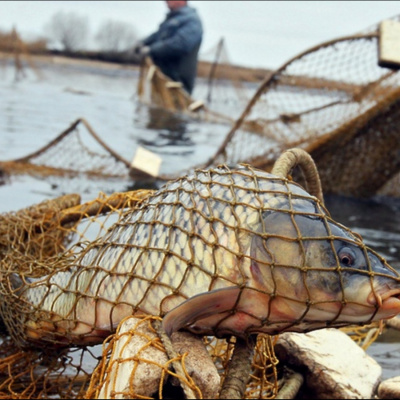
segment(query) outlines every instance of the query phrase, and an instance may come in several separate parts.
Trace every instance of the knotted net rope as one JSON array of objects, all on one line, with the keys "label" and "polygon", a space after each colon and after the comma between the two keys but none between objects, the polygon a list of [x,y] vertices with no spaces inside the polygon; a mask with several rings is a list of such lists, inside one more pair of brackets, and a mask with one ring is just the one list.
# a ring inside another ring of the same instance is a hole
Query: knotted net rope
[{"label": "knotted net rope", "polygon": [[[276,396],[278,385],[277,361],[273,349],[273,336],[283,331],[305,331],[326,327],[369,324],[380,317],[382,298],[380,280],[396,288],[399,276],[381,257],[366,246],[358,235],[332,220],[323,203],[319,183],[309,185],[311,195],[287,176],[301,157],[311,161],[301,150],[294,149],[282,158],[291,160],[285,168],[277,163],[277,172],[269,174],[247,165],[196,170],[193,174],[171,181],[158,191],[138,191],[104,196],[80,206],[76,194],[46,202],[18,212],[1,214],[0,227],[4,239],[1,243],[0,313],[3,322],[0,371],[5,372],[0,383],[0,392],[5,396],[38,398],[52,396],[75,398],[85,392],[90,399],[111,388],[110,395],[141,396],[133,383],[138,366],[154,364],[154,360],[145,357],[141,351],[150,347],[166,353],[158,337],[148,338],[138,328],[152,318],[163,317],[163,326],[168,335],[182,328],[205,337],[204,343],[223,383],[236,337],[258,334],[245,395],[249,398],[267,398]],[[202,392],[187,372],[184,353],[174,360],[182,365],[182,375],[175,372],[169,359],[158,365],[164,384],[179,381],[200,398]],[[123,358],[118,353],[135,335],[146,339],[134,356]],[[128,362],[132,372],[127,386],[117,388],[118,373]],[[148,315],[131,330],[122,331],[120,323],[132,315],[138,317],[144,314]],[[150,396],[168,397],[175,386],[160,384]],[[377,302],[368,304],[354,294],[365,291]],[[306,182],[313,174],[313,163],[303,169]],[[354,249],[359,267],[351,262],[348,247]],[[356,318],[348,318],[348,307],[355,307]],[[362,289],[354,292],[352,275]],[[209,314],[210,305],[220,307]]]}]

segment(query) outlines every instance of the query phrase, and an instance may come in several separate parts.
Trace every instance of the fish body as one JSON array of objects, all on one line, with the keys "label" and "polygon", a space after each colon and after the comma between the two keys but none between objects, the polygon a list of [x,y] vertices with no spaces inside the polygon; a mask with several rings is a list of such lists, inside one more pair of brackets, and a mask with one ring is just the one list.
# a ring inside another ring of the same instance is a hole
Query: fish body
[{"label": "fish body", "polygon": [[380,256],[365,246],[360,237],[332,219],[320,201],[293,182],[244,165],[234,169],[223,166],[208,170],[197,170],[193,174],[168,183],[144,201],[139,208],[126,212],[121,220],[110,227],[106,234],[83,249],[71,267],[26,284],[19,289],[20,296],[30,308],[26,315],[25,332],[29,340],[59,341],[65,343],[84,343],[101,341],[125,317],[137,313],[163,316],[164,327],[169,334],[176,330],[187,329],[202,334],[245,336],[252,333],[262,332],[274,334],[284,331],[304,332],[315,329],[365,323],[393,316],[400,312],[400,287],[398,273]]}]

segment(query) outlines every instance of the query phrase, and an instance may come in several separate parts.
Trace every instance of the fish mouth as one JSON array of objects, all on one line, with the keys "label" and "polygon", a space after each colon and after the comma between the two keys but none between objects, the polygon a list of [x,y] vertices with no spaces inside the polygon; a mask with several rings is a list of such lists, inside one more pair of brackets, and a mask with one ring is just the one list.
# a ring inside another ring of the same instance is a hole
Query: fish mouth
[{"label": "fish mouth", "polygon": [[368,301],[371,305],[379,307],[379,311],[389,315],[391,315],[386,318],[390,318],[400,313],[400,288],[388,290],[383,293],[379,293],[379,291],[372,291],[368,297]]}]

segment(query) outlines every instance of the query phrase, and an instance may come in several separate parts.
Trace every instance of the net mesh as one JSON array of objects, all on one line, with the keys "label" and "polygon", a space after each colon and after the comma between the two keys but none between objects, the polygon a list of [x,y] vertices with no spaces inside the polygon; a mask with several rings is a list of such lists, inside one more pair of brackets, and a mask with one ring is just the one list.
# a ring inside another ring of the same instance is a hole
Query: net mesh
[{"label": "net mesh", "polygon": [[62,132],[52,141],[33,153],[21,158],[14,160],[0,162],[0,168],[6,175],[25,174],[42,178],[51,176],[62,177],[68,177],[83,176],[91,178],[103,178],[107,179],[127,177],[128,175],[130,163],[121,156],[115,152],[103,142],[95,132],[87,121],[83,119],[78,119]]},{"label": "net mesh", "polygon": [[[0,285],[2,328],[0,372],[0,394],[6,398],[43,398],[54,396],[62,398],[101,397],[107,389],[110,396],[141,397],[134,382],[139,369],[156,363],[142,352],[146,348],[154,348],[161,353],[167,353],[159,338],[140,331],[143,325],[164,316],[163,325],[167,333],[182,328],[204,336],[204,344],[224,383],[234,342],[230,337],[259,333],[245,394],[246,398],[274,398],[278,390],[278,361],[274,353],[272,335],[284,331],[305,331],[331,326],[364,325],[385,317],[381,310],[383,291],[398,289],[398,275],[382,258],[367,247],[358,236],[331,219],[322,201],[279,173],[271,174],[244,165],[236,169],[223,166],[213,169],[200,169],[192,174],[168,183],[158,191],[145,190],[101,196],[91,202],[80,204],[79,196],[71,194],[17,212],[1,214],[1,280]],[[167,385],[173,378],[199,395],[199,386],[187,373],[184,353],[174,360],[182,365],[182,374],[172,371],[170,358],[158,364],[162,379],[151,395],[159,398],[173,396],[175,388]],[[145,340],[135,355],[119,354],[120,350],[136,335]],[[121,331],[121,323],[133,314],[137,316],[146,315],[129,330]],[[123,369],[130,371],[128,383],[119,387],[118,377]],[[359,331],[352,329],[354,339],[366,337],[370,330]],[[357,294],[366,292],[377,301],[374,306]],[[350,262],[351,251],[356,252],[357,266]],[[354,308],[357,318],[348,317],[347,309]],[[210,316],[207,311],[218,302],[218,306]],[[354,290],[352,276],[356,277],[358,290]],[[192,309],[201,310],[193,316]]]},{"label": "net mesh", "polygon": [[281,151],[294,146],[306,149],[312,156],[318,166],[324,191],[363,196],[369,196],[378,192],[387,193],[384,185],[399,173],[398,109],[399,85],[399,71],[380,67],[377,59],[379,35],[376,27],[369,32],[326,42],[295,57],[269,76],[259,88],[228,134],[225,140],[209,164],[224,162],[249,162],[256,166],[269,170]]},{"label": "net mesh", "polygon": [[[245,96],[246,91],[239,82],[238,78],[222,79],[223,72],[219,71],[222,67],[220,66],[213,68],[213,64],[209,65],[210,70],[209,74],[208,85],[202,85],[203,89],[201,94],[198,88],[196,95],[200,96],[198,101],[191,97],[183,88],[182,84],[178,82],[173,82],[170,78],[163,74],[159,68],[155,66],[150,58],[146,58],[141,64],[140,73],[137,90],[138,97],[141,102],[152,107],[160,107],[169,111],[187,114],[194,118],[204,121],[227,124],[231,124],[235,121],[231,116],[233,106],[238,107],[238,104],[246,104],[250,96]],[[229,71],[228,66],[222,71]],[[207,93],[203,90],[209,87]],[[207,74],[205,70],[201,74]],[[232,102],[232,91],[234,95]]]},{"label": "net mesh", "polygon": [[[107,392],[110,397],[144,398],[137,388],[138,371],[156,364],[144,351],[150,348],[161,354],[164,360],[156,365],[162,378],[146,397],[164,398],[183,397],[179,387],[187,386],[200,398],[203,388],[191,378],[184,353],[171,360],[151,323],[193,295],[193,286],[201,293],[223,288],[240,288],[229,297],[234,299],[210,326],[206,315],[198,321],[183,308],[184,326],[194,332],[207,333],[202,339],[223,383],[229,366],[238,328],[229,316],[240,314],[247,322],[245,333],[269,328],[273,334],[285,330],[309,330],[323,326],[352,325],[342,329],[366,349],[378,336],[380,307],[369,307],[357,326],[343,319],[350,305],[365,310],[362,301],[353,299],[347,290],[346,274],[358,274],[379,306],[381,295],[374,267],[376,259],[385,266],[377,275],[394,285],[399,275],[362,243],[359,237],[334,222],[318,197],[311,196],[285,177],[270,175],[248,166],[233,170],[225,166],[208,170],[204,166],[191,175],[177,179],[156,192],[146,190],[101,196],[82,205],[78,195],[71,194],[18,211],[0,215],[0,336],[0,398],[101,398]],[[217,74],[222,85],[214,88],[205,105],[182,95],[178,88],[157,80],[157,93],[175,93],[163,106],[178,110],[187,109],[199,116],[234,125],[210,164],[246,162],[269,171],[282,149],[300,145],[312,155],[318,166],[324,190],[366,195],[377,192],[399,195],[398,104],[398,72],[378,67],[376,58],[378,38],[376,26],[366,32],[320,45],[292,59],[264,81],[238,120],[232,121],[218,107],[218,99],[226,99],[226,88],[232,85]],[[101,141],[85,120],[78,120],[53,141],[38,151],[20,159],[0,163],[3,172],[11,175],[21,173],[44,177],[82,174],[92,177],[126,177],[130,164]],[[280,366],[274,352],[274,337],[262,332],[257,338],[250,376],[245,393],[245,398],[275,398],[279,389]],[[335,254],[337,240],[359,249],[366,262],[363,270],[341,264],[337,255],[328,270],[308,266],[308,249],[322,247]],[[245,308],[253,296],[267,296],[291,302],[301,311],[295,316],[274,318],[274,301],[266,300],[267,315]],[[314,285],[317,274],[336,284],[337,302],[325,301],[326,289],[318,291]],[[275,285],[265,288],[257,285],[263,276],[256,266],[259,262],[274,266],[270,276]],[[323,307],[331,304],[340,305],[329,319],[315,316],[314,306]],[[137,336],[144,340],[136,355],[128,355],[120,350]],[[234,91],[241,100],[248,101],[249,87],[234,83]],[[131,329],[122,331],[122,325],[135,313],[141,316]],[[279,286],[293,284],[300,296],[295,298],[286,289],[282,297]],[[127,370],[129,378],[122,387],[118,376]],[[284,258],[275,257],[276,248],[283,249]],[[231,276],[227,265],[236,265],[236,274]],[[172,366],[173,360],[182,366],[180,374]],[[259,277],[251,285],[245,278],[252,275]],[[132,284],[138,297],[130,298]],[[295,252],[299,257],[297,262],[290,257]]]},{"label": "net mesh", "polygon": [[14,78],[16,82],[26,76],[25,65],[27,64],[35,73],[38,78],[42,77],[40,70],[36,65],[30,53],[41,52],[45,52],[47,45],[46,40],[41,39],[27,43],[22,40],[17,30],[16,30],[14,26],[10,32],[4,32],[0,30],[0,63],[3,61],[4,53],[8,53],[13,55],[15,68],[15,74]]},{"label": "net mesh", "polygon": [[[310,153],[318,166],[324,191],[356,196],[370,196],[377,193],[398,196],[400,159],[398,134],[399,118],[398,106],[400,90],[399,71],[378,66],[379,29],[375,25],[362,33],[333,40],[319,45],[293,58],[275,71],[269,73],[256,91],[249,81],[250,77],[240,71],[233,77],[229,64],[222,63],[223,58],[216,58],[214,63],[208,64],[209,72],[203,70],[202,75],[210,76],[207,93],[199,94],[200,100],[196,101],[186,94],[176,82],[171,81],[146,59],[142,67],[138,87],[138,98],[147,104],[159,106],[175,112],[188,112],[192,117],[231,125],[225,138],[216,152],[203,167],[226,163],[230,165],[245,162],[269,171],[280,152],[293,147],[301,147]],[[66,133],[39,151],[21,159],[1,163],[0,168],[7,173],[27,173],[45,176],[83,173],[92,176],[128,176],[130,167],[128,162],[103,143],[85,121],[79,120],[68,128]],[[176,178],[189,170],[172,175],[160,174],[158,178],[166,180]],[[90,135],[78,135],[79,124],[84,124]],[[224,43],[218,44],[217,53],[223,53]],[[231,114],[240,115],[237,119],[232,119]],[[86,143],[86,136],[95,140]]]},{"label": "net mesh", "polygon": [[[117,398],[121,396],[125,398],[140,398],[150,394],[163,398],[171,389],[167,387],[152,385],[143,373],[143,369],[148,375],[151,368],[159,371],[160,381],[166,380],[166,377],[178,379],[190,387],[197,398],[201,398],[204,392],[193,380],[186,366],[186,353],[177,355],[176,359],[182,366],[183,375],[179,375],[169,367],[174,360],[165,361],[167,356],[165,349],[150,322],[160,318],[146,316],[139,319],[135,319],[134,328],[122,332],[120,328],[103,343],[103,356],[93,374],[86,394],[86,398]],[[260,335],[257,340],[251,371],[251,376],[245,394],[245,398],[274,398],[278,390],[278,361],[273,350],[273,339],[266,335]],[[235,339],[228,340],[204,337],[204,343],[209,354],[216,367],[221,379],[219,387],[222,387],[228,366],[231,358]],[[134,356],[128,357],[124,345],[131,342],[134,335],[140,335],[142,341],[141,346]],[[144,332],[140,330],[140,325],[146,325]],[[124,379],[118,378],[118,374],[124,375]],[[140,376],[141,382],[134,376]],[[177,390],[178,396],[183,394]],[[158,352],[159,356],[154,355]]]}]

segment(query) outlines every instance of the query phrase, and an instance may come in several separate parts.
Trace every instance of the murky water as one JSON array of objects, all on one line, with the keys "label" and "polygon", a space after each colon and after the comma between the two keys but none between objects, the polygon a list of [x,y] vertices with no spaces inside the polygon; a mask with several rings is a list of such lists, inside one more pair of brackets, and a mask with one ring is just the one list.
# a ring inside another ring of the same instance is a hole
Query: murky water
[{"label": "murky water", "polygon": [[[0,160],[8,160],[23,156],[46,144],[78,118],[83,117],[90,123],[96,132],[110,147],[128,160],[132,158],[138,146],[142,145],[163,157],[163,172],[179,171],[208,159],[214,152],[228,131],[228,126],[196,121],[139,105],[135,95],[138,72],[134,69],[99,68],[69,64],[38,64],[42,79],[38,78],[33,70],[27,70],[25,78],[15,81],[13,65],[3,62],[0,66]],[[331,196],[326,199],[327,206],[334,218],[362,235],[367,243],[382,254],[396,267],[400,267],[400,200],[373,199],[366,201]],[[128,181],[96,182],[69,181],[68,185],[56,183],[52,180],[41,180],[25,177],[12,177],[10,181],[0,187],[0,212],[13,211],[65,193],[79,192],[84,200],[94,199],[100,191],[110,192],[127,190],[135,183]],[[388,331],[367,351],[383,366],[383,378],[400,375],[400,340],[398,332]],[[204,98],[207,88],[199,82],[193,97]],[[232,118],[238,115],[237,105],[229,104]]]}]

